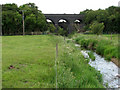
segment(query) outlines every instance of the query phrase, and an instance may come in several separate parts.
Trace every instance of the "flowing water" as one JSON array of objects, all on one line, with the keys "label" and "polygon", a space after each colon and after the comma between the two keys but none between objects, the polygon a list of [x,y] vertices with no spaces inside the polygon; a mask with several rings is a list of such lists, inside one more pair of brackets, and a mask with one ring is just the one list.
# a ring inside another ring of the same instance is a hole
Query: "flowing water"
[{"label": "flowing water", "polygon": [[[117,66],[112,62],[111,61],[109,62],[107,61],[102,57],[94,52],[95,60],[96,61],[92,61],[90,58],[89,66],[90,65],[96,69],[96,70],[100,71],[101,75],[102,73],[103,81],[103,85],[106,87],[107,84],[109,88],[118,88],[118,76],[117,78],[118,72],[118,68],[119,70],[120,68],[117,67],[119,66]],[[84,56],[85,58],[89,58],[88,52],[91,52],[87,50],[82,50],[81,52]],[[80,45],[76,44],[75,45],[75,46],[80,47]]]}]

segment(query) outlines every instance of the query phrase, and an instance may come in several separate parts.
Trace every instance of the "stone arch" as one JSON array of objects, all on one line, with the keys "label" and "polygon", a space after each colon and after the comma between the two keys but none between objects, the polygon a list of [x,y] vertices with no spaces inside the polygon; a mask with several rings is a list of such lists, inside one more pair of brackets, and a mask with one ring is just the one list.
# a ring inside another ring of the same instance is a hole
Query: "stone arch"
[{"label": "stone arch", "polygon": [[69,20],[68,22],[68,20],[64,18],[60,18],[59,20],[58,18],[58,26],[62,28],[67,31],[68,31]]},{"label": "stone arch", "polygon": [[60,18],[59,20],[58,18],[58,23],[61,22],[69,23],[69,20],[68,20],[64,18]]},{"label": "stone arch", "polygon": [[55,23],[52,19],[46,18],[46,22],[48,23],[55,24]]},{"label": "stone arch", "polygon": [[76,19],[75,18],[74,23],[79,24],[83,23],[84,22],[80,19]]},{"label": "stone arch", "polygon": [[74,21],[74,25],[75,29],[78,33],[83,32],[84,32],[83,25],[84,27],[83,20],[79,19],[75,19]]}]

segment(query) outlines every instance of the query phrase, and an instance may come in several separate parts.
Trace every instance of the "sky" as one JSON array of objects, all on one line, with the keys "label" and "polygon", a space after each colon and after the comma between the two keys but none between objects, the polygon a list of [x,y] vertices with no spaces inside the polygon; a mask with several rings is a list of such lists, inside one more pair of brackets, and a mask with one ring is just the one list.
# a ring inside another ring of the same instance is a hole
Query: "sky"
[{"label": "sky", "polygon": [[120,0],[0,0],[0,4],[12,3],[16,3],[18,6],[31,2],[31,3],[35,3],[36,5],[37,7],[38,5],[38,9],[42,11],[42,13],[47,14],[79,14],[81,10],[82,11],[86,9],[91,9],[96,10],[100,8],[103,9],[108,8],[110,6],[118,6],[118,3]]}]

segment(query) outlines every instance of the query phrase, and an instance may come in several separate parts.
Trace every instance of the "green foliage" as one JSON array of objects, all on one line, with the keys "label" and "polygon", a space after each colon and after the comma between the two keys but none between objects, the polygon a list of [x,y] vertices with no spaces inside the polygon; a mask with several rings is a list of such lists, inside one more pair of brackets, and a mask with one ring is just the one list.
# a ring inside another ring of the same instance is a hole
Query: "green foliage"
[{"label": "green foliage", "polygon": [[22,22],[21,18],[21,14],[20,14],[17,12],[18,8],[16,4],[6,4],[1,6],[3,7],[2,10],[3,8],[2,15],[2,31],[3,35],[9,35],[17,33],[18,33],[22,32],[20,30],[21,28],[20,27],[22,26],[21,22]]},{"label": "green foliage", "polygon": [[14,35],[18,34],[16,35],[20,34],[21,36],[23,28],[23,27],[22,23],[23,24],[22,20],[23,18],[22,13],[23,15],[22,10],[24,10],[25,27],[25,32],[30,34],[32,32],[45,32],[47,29],[47,25],[45,17],[39,9],[38,11],[37,5],[36,7],[34,3],[27,3],[29,4],[25,4],[19,7],[15,4],[3,4],[2,7],[2,19],[3,35]]},{"label": "green foliage", "polygon": [[30,14],[30,15],[26,17],[25,21],[25,25],[28,32],[33,32],[35,28],[36,18],[34,14]]},{"label": "green foliage", "polygon": [[60,27],[58,27],[58,29],[57,34],[60,35],[64,36],[66,31],[62,28]]},{"label": "green foliage", "polygon": [[52,33],[55,33],[56,27],[52,24],[48,24],[48,31]]},{"label": "green foliage", "polygon": [[113,36],[113,40],[111,40],[111,35],[104,35],[100,36],[90,35],[80,35],[79,37],[75,38],[75,42],[79,44],[83,47],[87,49],[90,49],[103,56],[107,59],[105,60],[111,60],[111,58],[115,58],[118,59],[118,36],[116,35]]},{"label": "green foliage", "polygon": [[84,20],[85,24],[89,24],[95,20],[97,15],[98,14],[94,11],[90,11],[86,14],[85,18],[85,22]]},{"label": "green foliage", "polygon": [[99,23],[104,23],[105,28],[103,29],[103,33],[120,33],[119,29],[120,27],[119,23],[120,25],[120,7],[110,6],[112,7],[109,7],[104,10],[100,9],[96,10],[88,10],[88,9],[80,13],[85,15],[84,21],[85,25],[85,29],[86,31],[90,29],[91,25],[94,21],[97,21]]},{"label": "green foliage", "polygon": [[89,24],[84,26],[84,30],[87,30],[85,31],[90,30]]},{"label": "green foliage", "polygon": [[93,39],[89,39],[91,38],[87,39],[83,37],[79,37],[81,38],[75,38],[75,42],[78,44],[81,44],[81,48],[82,47],[93,50],[96,48],[97,41]]},{"label": "green foliage", "polygon": [[[33,27],[30,29],[35,29],[31,31],[38,31],[39,33],[39,31],[43,32],[47,30],[47,25],[45,17],[39,9],[38,11],[37,5],[36,7],[34,3],[27,3],[29,4],[25,4],[19,7],[21,11],[22,10],[26,10],[25,13],[25,21],[28,17],[30,19],[31,17],[32,21],[31,19],[30,23],[28,21],[26,25],[29,25],[25,27],[30,27],[28,26],[30,25]],[[33,25],[31,25],[31,20],[33,23]],[[27,29],[28,28],[26,28],[26,29]]]},{"label": "green foliage", "polygon": [[114,57],[118,58],[118,54],[116,53],[118,53],[118,49],[114,46],[110,46],[110,45],[105,47],[107,48],[104,50],[104,55],[108,56],[106,58],[106,60],[111,60],[111,58],[116,58]]},{"label": "green foliage", "polygon": [[[57,69],[57,84],[58,88],[103,88],[102,82],[102,78],[101,74],[88,64],[88,60],[86,61],[83,56],[80,52],[74,45],[73,43],[65,43],[63,37],[59,36],[47,35],[26,36],[28,35],[25,36],[3,36],[2,39],[3,48],[2,51],[3,55],[2,56],[3,60],[2,64],[2,87],[5,88],[51,88],[55,88],[56,86],[56,74],[55,69],[56,71],[55,62],[55,51],[56,41],[58,44],[58,48]],[[11,69],[7,68],[11,65],[12,65],[16,68]]]},{"label": "green foliage", "polygon": [[84,58],[81,53],[80,54],[78,48],[77,48],[73,45],[72,44],[74,43],[68,43],[68,44],[66,43],[63,48],[64,53],[60,55],[59,59],[58,60],[58,87],[61,88],[77,88],[75,87],[80,88],[101,88],[104,86],[101,86],[102,80],[102,75],[88,64],[89,60],[90,59],[84,59]]},{"label": "green foliage", "polygon": [[92,51],[90,52],[88,52],[88,54],[92,61],[93,60],[94,62],[95,58],[95,57]]},{"label": "green foliage", "polygon": [[104,27],[104,23],[93,22],[91,26],[90,27],[93,33],[98,35],[103,33],[103,30],[105,26]]}]

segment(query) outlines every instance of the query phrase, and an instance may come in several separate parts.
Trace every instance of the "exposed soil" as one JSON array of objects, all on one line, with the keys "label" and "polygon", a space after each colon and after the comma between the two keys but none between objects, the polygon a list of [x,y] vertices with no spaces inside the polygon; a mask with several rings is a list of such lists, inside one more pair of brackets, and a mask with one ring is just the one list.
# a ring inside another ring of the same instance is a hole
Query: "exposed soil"
[{"label": "exposed soil", "polygon": [[11,65],[7,68],[12,69],[16,68],[12,65]]},{"label": "exposed soil", "polygon": [[120,61],[118,59],[114,58],[113,58],[110,60],[114,63],[120,68]]}]

